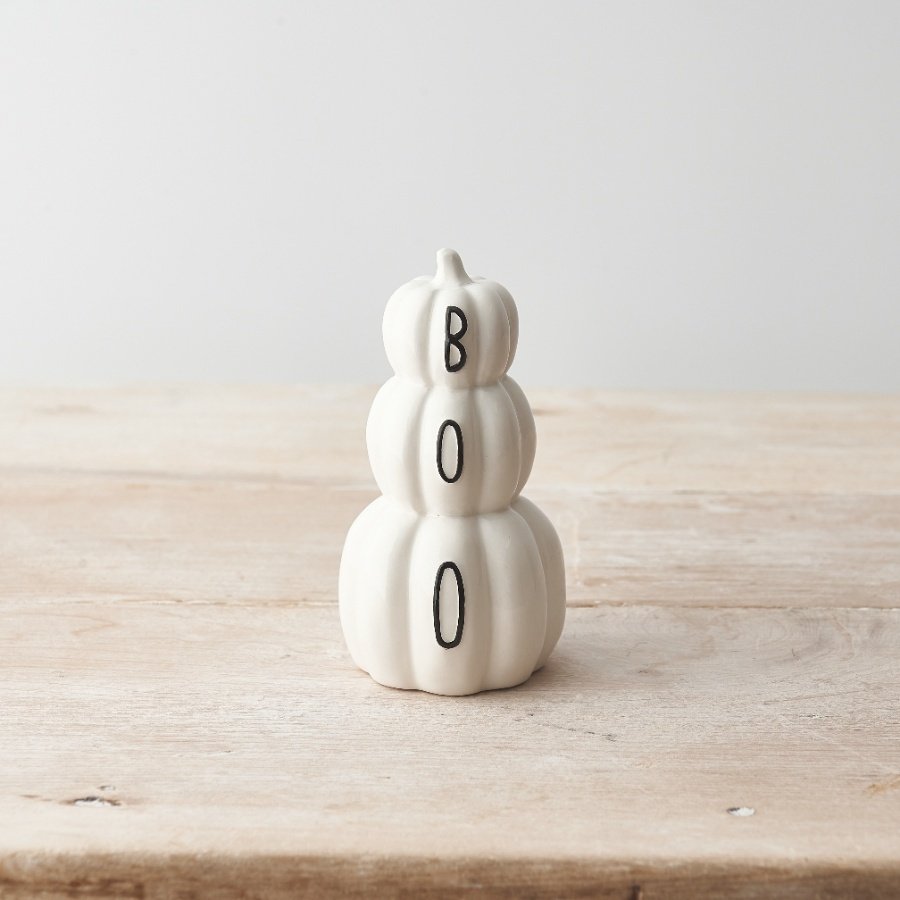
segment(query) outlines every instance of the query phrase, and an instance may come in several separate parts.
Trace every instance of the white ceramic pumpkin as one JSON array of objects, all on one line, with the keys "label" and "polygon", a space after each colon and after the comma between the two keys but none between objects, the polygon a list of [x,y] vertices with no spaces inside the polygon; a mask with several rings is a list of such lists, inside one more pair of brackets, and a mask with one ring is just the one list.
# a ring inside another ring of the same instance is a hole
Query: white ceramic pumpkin
[{"label": "white ceramic pumpkin", "polygon": [[518,314],[513,299],[504,287],[492,281],[468,276],[457,253],[451,250],[440,250],[437,256],[437,272],[433,278],[422,277],[414,279],[397,290],[388,301],[383,320],[383,338],[389,362],[397,375],[429,384],[460,388],[493,383],[509,370],[515,353],[518,337]]},{"label": "white ceramic pumpkin", "polygon": [[367,444],[375,478],[384,495],[368,506],[352,525],[344,545],[339,578],[340,617],[347,645],[356,664],[383,685],[457,695],[520,684],[545,662],[560,636],[565,616],[565,577],[561,546],[553,526],[535,505],[519,495],[531,471],[535,450],[535,424],[526,397],[507,373],[516,349],[519,319],[514,301],[504,287],[484,279],[470,279],[455,251],[438,252],[436,277],[415,279],[391,296],[384,317],[384,342],[395,374],[376,395],[367,424]]},{"label": "white ceramic pumpkin", "polygon": [[543,665],[560,636],[565,616],[564,556],[554,528],[538,507],[521,497],[508,510],[476,516],[422,516],[402,504],[382,496],[369,505],[352,525],[345,544],[339,576],[340,615],[346,642],[356,664],[383,685],[457,696],[521,683]]},{"label": "white ceramic pumpkin", "polygon": [[378,486],[384,494],[405,503],[420,513],[451,515],[470,515],[505,509],[519,495],[531,471],[536,445],[535,425],[531,409],[520,387],[507,375],[495,383],[466,390],[433,387],[398,376],[387,381],[376,396],[367,423],[367,442],[370,462]]}]

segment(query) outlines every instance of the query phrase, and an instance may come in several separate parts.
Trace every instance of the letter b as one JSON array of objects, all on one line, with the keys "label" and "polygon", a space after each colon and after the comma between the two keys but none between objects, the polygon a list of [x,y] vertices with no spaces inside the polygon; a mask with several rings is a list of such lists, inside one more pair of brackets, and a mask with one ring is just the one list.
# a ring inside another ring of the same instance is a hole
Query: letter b
[{"label": "letter b", "polygon": [[[446,371],[453,373],[462,369],[466,362],[467,354],[462,342],[462,337],[466,334],[468,326],[466,315],[458,306],[447,306],[445,320],[445,332],[444,355]],[[458,316],[460,324],[457,331],[452,330],[453,325],[452,318],[454,313]],[[453,346],[458,351],[459,357],[457,361],[451,363],[451,350]]]}]

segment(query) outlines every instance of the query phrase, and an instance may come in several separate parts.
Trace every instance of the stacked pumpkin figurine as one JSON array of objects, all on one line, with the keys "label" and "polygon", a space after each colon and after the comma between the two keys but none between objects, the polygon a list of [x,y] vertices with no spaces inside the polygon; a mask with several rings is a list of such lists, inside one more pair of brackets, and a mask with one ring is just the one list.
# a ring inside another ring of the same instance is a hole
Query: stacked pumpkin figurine
[{"label": "stacked pumpkin figurine", "polygon": [[560,541],[548,518],[520,493],[530,473],[536,448],[535,422],[523,391],[507,373],[516,351],[519,315],[511,295],[500,284],[468,276],[457,252],[439,250],[436,276],[416,278],[396,291],[387,304],[383,325],[384,344],[395,375],[382,386],[370,411],[366,435],[371,466],[382,495],[362,511],[349,530],[341,561],[339,593],[341,624],[354,663],[384,685],[459,696],[519,684],[544,664],[560,636],[565,616],[565,575]]}]

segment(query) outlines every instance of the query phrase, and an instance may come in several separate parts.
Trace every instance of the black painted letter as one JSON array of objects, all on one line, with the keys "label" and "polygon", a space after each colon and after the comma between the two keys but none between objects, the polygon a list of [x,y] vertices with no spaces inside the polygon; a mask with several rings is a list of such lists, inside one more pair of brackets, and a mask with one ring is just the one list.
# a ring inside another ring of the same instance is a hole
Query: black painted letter
[{"label": "black painted letter", "polygon": [[[447,561],[441,564],[438,569],[436,575],[433,596],[433,618],[436,641],[442,648],[451,649],[457,647],[461,642],[464,624],[465,602],[465,596],[463,580],[459,569],[455,563]],[[443,574],[448,569],[452,569],[456,580],[458,597],[458,614],[456,631],[453,640],[448,642],[443,639],[441,631],[440,610],[440,593]]]},{"label": "black painted letter", "polygon": [[[444,352],[445,366],[448,372],[454,373],[462,369],[465,364],[467,356],[466,351],[461,341],[467,330],[468,326],[467,319],[463,310],[456,306],[447,306],[445,320],[445,339]],[[452,317],[454,313],[460,318],[460,326],[458,331],[452,332]],[[456,347],[460,358],[452,364],[450,360],[451,347]]]},{"label": "black painted letter", "polygon": [[[437,438],[437,468],[442,479],[448,483],[454,483],[460,478],[463,468],[463,436],[459,424],[453,420],[447,419],[441,424]],[[454,431],[456,438],[457,461],[455,471],[452,476],[448,476],[443,465],[443,447],[445,431],[449,427]]]}]

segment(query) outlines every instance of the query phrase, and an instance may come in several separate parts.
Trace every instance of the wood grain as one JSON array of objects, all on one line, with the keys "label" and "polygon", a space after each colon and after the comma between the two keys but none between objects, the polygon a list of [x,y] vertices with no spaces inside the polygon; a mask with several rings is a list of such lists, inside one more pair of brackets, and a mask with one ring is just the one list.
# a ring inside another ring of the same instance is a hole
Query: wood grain
[{"label": "wood grain", "polygon": [[0,417],[0,897],[570,896],[624,898],[897,897],[900,888],[900,401],[889,398],[707,397],[534,393],[539,432],[538,464],[528,488],[560,528],[567,556],[571,610],[560,646],[546,668],[521,688],[468,698],[441,698],[383,689],[352,668],[341,641],[335,599],[337,561],[345,528],[374,492],[361,439],[368,389],[145,389],[5,392]]},{"label": "wood grain", "polygon": [[[538,426],[538,454],[528,488],[569,486],[591,490],[770,491],[801,493],[900,493],[900,398],[796,395],[665,394],[528,391]],[[175,387],[164,388],[78,389],[0,389],[0,472],[91,472],[193,480],[219,478],[369,487],[372,482],[364,447],[364,424],[375,388],[308,386],[263,388]]]},{"label": "wood grain", "polygon": [[[261,605],[334,604],[340,548],[353,517],[377,494],[375,489],[286,481],[150,477],[145,474],[29,473],[0,479],[0,598],[32,604],[46,598]],[[526,491],[552,518],[562,539],[568,570],[568,603],[573,606],[605,604],[895,607],[900,597],[900,495],[577,490],[536,485]]]}]

